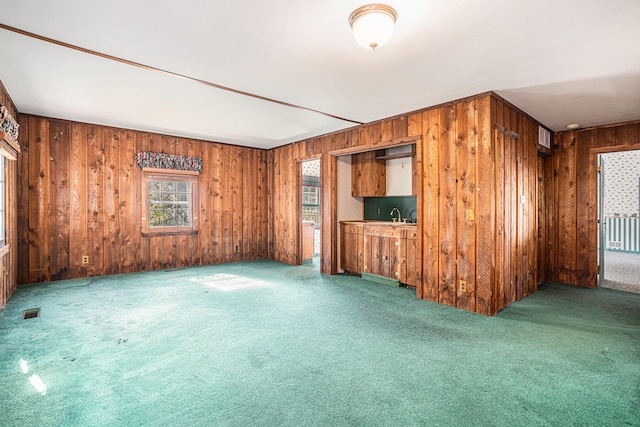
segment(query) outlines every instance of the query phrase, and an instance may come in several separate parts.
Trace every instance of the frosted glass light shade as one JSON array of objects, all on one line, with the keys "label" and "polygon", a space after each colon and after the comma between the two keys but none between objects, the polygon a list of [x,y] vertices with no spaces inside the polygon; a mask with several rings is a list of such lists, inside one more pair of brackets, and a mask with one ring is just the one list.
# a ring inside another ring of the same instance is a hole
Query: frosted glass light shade
[{"label": "frosted glass light shade", "polygon": [[395,10],[387,5],[379,4],[370,4],[356,9],[350,16],[349,21],[352,28],[355,39],[362,47],[374,49],[383,45],[388,42],[392,35],[397,17]]}]

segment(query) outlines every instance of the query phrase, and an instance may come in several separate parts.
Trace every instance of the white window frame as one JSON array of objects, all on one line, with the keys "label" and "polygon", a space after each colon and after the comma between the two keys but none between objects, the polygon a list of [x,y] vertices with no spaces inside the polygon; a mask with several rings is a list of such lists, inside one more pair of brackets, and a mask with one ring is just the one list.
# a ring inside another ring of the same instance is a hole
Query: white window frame
[{"label": "white window frame", "polygon": [[[165,169],[143,168],[142,187],[142,205],[141,209],[142,213],[142,232],[143,236],[198,234],[198,172]],[[178,182],[187,182],[191,184],[191,226],[150,226],[149,222],[150,212],[149,185],[151,181]]]}]

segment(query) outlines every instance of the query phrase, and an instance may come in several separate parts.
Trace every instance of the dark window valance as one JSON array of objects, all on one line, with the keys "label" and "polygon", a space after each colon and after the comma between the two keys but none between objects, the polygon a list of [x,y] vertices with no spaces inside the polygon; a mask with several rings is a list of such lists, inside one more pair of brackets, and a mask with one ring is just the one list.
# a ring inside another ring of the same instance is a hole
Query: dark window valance
[{"label": "dark window valance", "polygon": [[191,171],[202,172],[202,159],[197,157],[193,157],[151,152],[138,152],[136,158],[138,167],[143,168],[150,168]]}]

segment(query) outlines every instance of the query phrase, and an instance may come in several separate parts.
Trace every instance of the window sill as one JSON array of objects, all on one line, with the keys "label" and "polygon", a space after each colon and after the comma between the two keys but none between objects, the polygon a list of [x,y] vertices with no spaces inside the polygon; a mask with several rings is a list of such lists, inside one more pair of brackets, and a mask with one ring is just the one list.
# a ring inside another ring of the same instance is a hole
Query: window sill
[{"label": "window sill", "polygon": [[190,235],[197,235],[199,230],[189,230],[170,230],[172,231],[167,230],[149,231],[144,231],[141,233],[142,237],[158,237],[167,236]]}]

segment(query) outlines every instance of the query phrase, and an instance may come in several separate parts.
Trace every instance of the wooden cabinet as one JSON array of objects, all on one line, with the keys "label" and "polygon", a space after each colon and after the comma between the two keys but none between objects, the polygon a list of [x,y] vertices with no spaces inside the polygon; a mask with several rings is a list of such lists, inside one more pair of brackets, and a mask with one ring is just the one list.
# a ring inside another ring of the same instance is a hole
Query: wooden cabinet
[{"label": "wooden cabinet", "polygon": [[401,275],[400,282],[405,283],[409,287],[415,288],[421,280],[421,271],[418,264],[418,246],[417,227],[413,227],[412,229],[405,229],[404,232],[401,250],[404,251],[402,259],[404,263],[400,270]]},{"label": "wooden cabinet", "polygon": [[352,197],[370,197],[385,196],[386,192],[386,161],[375,159],[379,156],[384,155],[384,150],[377,150],[352,155]]},{"label": "wooden cabinet", "polygon": [[399,267],[400,244],[402,229],[395,226],[391,225],[366,225],[364,229],[364,261],[363,272],[399,280]]},{"label": "wooden cabinet", "polygon": [[345,271],[357,274],[366,273],[394,279],[410,287],[416,287],[421,279],[421,275],[417,261],[417,230],[416,226],[394,223],[383,224],[377,223],[370,224],[363,222],[346,222],[341,224],[341,266]]},{"label": "wooden cabinet", "polygon": [[353,274],[361,274],[363,270],[362,268],[363,264],[363,223],[348,223],[340,225],[341,235],[340,264],[342,269]]},{"label": "wooden cabinet", "polygon": [[314,242],[315,224],[311,221],[302,221],[302,259],[307,260],[312,259],[314,252]]}]

